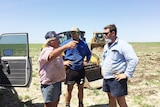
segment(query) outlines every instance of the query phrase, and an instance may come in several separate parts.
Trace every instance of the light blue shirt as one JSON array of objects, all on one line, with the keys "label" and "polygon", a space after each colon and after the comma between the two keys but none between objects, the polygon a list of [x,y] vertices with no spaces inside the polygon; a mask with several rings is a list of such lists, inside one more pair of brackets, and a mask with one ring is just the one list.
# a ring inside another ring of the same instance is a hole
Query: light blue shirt
[{"label": "light blue shirt", "polygon": [[131,78],[132,77],[136,67],[138,63],[138,58],[135,53],[131,45],[124,41],[118,38],[117,38],[115,42],[110,46],[107,44],[104,46],[104,51],[102,57],[102,66],[101,64],[104,74],[104,79],[115,78],[115,73],[125,73],[127,77]]}]

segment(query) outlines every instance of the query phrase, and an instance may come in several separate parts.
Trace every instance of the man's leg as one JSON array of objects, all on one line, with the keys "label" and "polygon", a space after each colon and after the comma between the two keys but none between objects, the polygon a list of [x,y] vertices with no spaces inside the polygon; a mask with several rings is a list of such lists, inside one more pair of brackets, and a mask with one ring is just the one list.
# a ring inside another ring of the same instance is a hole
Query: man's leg
[{"label": "man's leg", "polygon": [[79,103],[79,107],[83,107],[83,96],[84,92],[83,94],[84,90],[84,83],[82,84],[78,84],[78,95]]},{"label": "man's leg", "polygon": [[112,93],[107,92],[109,101],[109,107],[117,107],[116,100],[117,99],[110,94]]},{"label": "man's leg", "polygon": [[59,102],[60,97],[58,97],[57,101],[55,101],[47,103],[44,104],[44,107],[57,107]]},{"label": "man's leg", "polygon": [[120,107],[128,107],[125,99],[125,96],[120,96],[122,97],[117,97],[117,101]]},{"label": "man's leg", "polygon": [[78,84],[78,95],[79,103],[79,107],[83,107],[83,96],[84,92],[83,94],[84,87],[84,83],[82,84]]},{"label": "man's leg", "polygon": [[55,103],[54,101],[53,107],[58,107],[58,102],[59,104],[60,97],[58,97],[58,99]]},{"label": "man's leg", "polygon": [[65,97],[66,103],[66,105],[70,105],[70,101],[72,96],[72,92],[74,84],[69,84],[71,85],[67,85],[67,89]]}]

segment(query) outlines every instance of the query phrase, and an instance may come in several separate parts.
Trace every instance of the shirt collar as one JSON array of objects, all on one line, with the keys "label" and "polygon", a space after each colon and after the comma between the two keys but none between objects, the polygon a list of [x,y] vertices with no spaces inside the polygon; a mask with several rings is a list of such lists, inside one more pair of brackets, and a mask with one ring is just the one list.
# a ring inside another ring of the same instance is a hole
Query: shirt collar
[{"label": "shirt collar", "polygon": [[118,36],[115,41],[109,46],[109,45],[108,43],[108,48],[110,48],[117,44],[119,40]]}]

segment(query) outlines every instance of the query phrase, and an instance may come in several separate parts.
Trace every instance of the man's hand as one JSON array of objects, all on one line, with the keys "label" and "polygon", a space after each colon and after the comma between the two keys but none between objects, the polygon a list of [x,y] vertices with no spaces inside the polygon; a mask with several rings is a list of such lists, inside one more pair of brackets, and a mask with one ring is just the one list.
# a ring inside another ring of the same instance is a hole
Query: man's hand
[{"label": "man's hand", "polygon": [[83,63],[84,67],[85,66],[89,63],[85,61]]},{"label": "man's hand", "polygon": [[72,64],[72,61],[68,60],[64,61],[63,60],[64,65],[69,66]]},{"label": "man's hand", "polygon": [[119,81],[122,79],[128,78],[127,77],[125,73],[120,74],[116,73],[115,75],[115,79]]},{"label": "man's hand", "polygon": [[67,44],[66,45],[67,48],[75,48],[77,45],[78,41],[73,40],[71,41]]}]

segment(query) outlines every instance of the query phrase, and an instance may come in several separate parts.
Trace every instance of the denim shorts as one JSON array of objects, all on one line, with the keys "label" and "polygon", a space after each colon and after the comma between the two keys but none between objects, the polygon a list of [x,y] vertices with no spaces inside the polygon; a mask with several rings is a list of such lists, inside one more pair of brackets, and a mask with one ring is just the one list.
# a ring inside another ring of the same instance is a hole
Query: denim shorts
[{"label": "denim shorts", "polygon": [[114,97],[118,97],[123,96],[128,94],[127,85],[127,80],[129,79],[123,79],[119,81],[114,78],[110,79],[104,79],[103,82],[103,91],[106,92],[112,93],[110,94]]},{"label": "denim shorts", "polygon": [[61,94],[62,93],[61,88],[61,82],[56,82],[58,83],[50,84],[52,85],[41,84],[41,89],[43,98],[45,103],[52,102],[53,101],[57,101],[58,98]]}]

